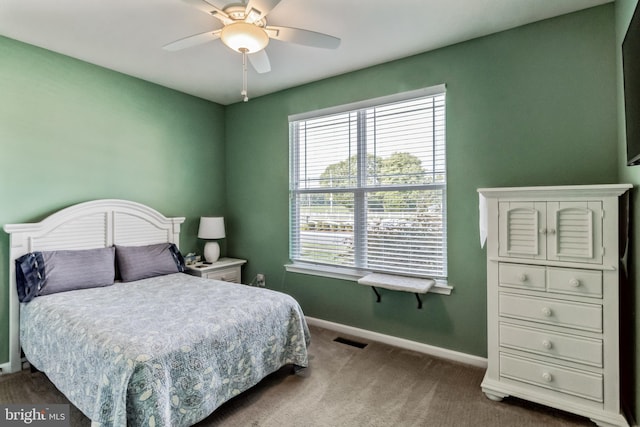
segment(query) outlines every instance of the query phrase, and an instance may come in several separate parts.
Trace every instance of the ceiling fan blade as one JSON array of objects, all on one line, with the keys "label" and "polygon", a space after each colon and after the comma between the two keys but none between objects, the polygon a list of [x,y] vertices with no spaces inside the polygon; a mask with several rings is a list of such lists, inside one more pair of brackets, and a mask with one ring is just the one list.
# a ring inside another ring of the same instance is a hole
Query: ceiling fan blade
[{"label": "ceiling fan blade", "polygon": [[221,9],[217,6],[213,0],[181,0],[184,2],[220,20],[225,25],[234,21]]},{"label": "ceiling fan blade", "polygon": [[278,40],[308,46],[329,49],[335,49],[340,45],[341,39],[325,34],[312,31],[288,27],[273,26],[269,26],[265,28],[270,38]]},{"label": "ceiling fan blade", "polygon": [[223,10],[226,5],[225,3],[229,3],[227,1],[219,0],[218,1],[214,0],[201,0],[220,10]]},{"label": "ceiling fan blade", "polygon": [[265,50],[262,50],[255,53],[249,54],[247,56],[253,67],[258,73],[266,73],[271,70],[270,63],[268,56]]},{"label": "ceiling fan blade", "polygon": [[264,17],[274,8],[278,5],[281,0],[249,0],[246,9],[246,16],[245,21],[249,23],[253,23]]},{"label": "ceiling fan blade", "polygon": [[216,39],[220,37],[220,29],[215,31],[210,31],[186,37],[163,46],[163,49],[170,51],[175,51],[187,48],[208,42]]}]

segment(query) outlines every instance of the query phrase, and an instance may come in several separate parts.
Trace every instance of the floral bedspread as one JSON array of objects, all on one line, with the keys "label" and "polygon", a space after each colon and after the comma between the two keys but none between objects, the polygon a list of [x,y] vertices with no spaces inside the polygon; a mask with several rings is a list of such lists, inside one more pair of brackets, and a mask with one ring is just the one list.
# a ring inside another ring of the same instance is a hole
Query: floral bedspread
[{"label": "floral bedspread", "polygon": [[129,283],[117,283],[109,287],[78,290],[39,297],[21,306],[20,335],[25,356],[34,366],[45,373],[61,392],[98,426],[189,426],[205,418],[224,402],[258,383],[262,378],[287,364],[306,367],[309,332],[299,305],[292,297],[275,291],[205,279],[178,273]]}]

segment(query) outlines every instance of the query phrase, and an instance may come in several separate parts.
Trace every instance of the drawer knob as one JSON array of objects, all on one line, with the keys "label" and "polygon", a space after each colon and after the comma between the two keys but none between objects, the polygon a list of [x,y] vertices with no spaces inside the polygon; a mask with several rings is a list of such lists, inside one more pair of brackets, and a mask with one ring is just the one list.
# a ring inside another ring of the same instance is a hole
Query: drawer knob
[{"label": "drawer knob", "polygon": [[577,278],[573,278],[569,280],[569,284],[573,287],[579,287],[581,284],[580,280],[576,279]]},{"label": "drawer knob", "polygon": [[547,382],[551,382],[553,380],[553,376],[548,372],[543,372],[542,374],[542,378]]},{"label": "drawer knob", "polygon": [[547,349],[551,349],[552,347],[552,342],[546,339],[542,341],[542,343],[543,347]]},{"label": "drawer knob", "polygon": [[547,317],[550,317],[552,314],[552,310],[548,307],[543,307],[541,310],[542,314]]},{"label": "drawer knob", "polygon": [[526,274],[524,273],[520,273],[518,277],[518,279],[522,282],[528,281],[527,280],[528,278]]}]

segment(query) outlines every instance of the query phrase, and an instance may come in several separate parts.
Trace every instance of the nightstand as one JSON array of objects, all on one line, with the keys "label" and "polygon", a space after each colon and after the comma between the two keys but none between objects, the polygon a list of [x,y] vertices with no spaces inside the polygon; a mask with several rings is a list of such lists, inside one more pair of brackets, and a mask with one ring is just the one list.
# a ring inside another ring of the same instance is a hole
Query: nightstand
[{"label": "nightstand", "polygon": [[220,258],[219,260],[211,264],[188,265],[185,269],[185,273],[204,278],[237,283],[241,283],[241,266],[247,262],[246,260],[230,258]]}]

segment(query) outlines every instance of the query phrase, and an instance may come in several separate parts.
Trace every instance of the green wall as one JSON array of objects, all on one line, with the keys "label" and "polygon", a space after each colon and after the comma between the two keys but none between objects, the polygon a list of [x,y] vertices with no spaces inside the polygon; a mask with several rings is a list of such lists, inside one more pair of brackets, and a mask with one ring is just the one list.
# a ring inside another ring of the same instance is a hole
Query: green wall
[{"label": "green wall", "polygon": [[[223,213],[225,196],[224,177],[224,110],[222,106],[6,38],[0,38],[0,224],[38,221],[52,212],[78,202],[102,198],[123,198],[150,205],[168,216],[185,216],[181,246],[182,250],[194,250],[198,245],[196,240],[198,216]],[[8,313],[8,235],[0,231],[0,361],[7,361]]]},{"label": "green wall", "polygon": [[640,166],[626,167],[626,138],[624,108],[623,77],[621,54],[621,46],[634,10],[638,4],[638,0],[617,0],[615,4],[616,14],[616,49],[618,112],[618,120],[619,176],[620,182],[630,183],[634,185],[631,195],[630,236],[631,236],[628,260],[629,270],[629,280],[623,288],[623,321],[624,331],[622,343],[625,368],[622,378],[625,393],[633,395],[628,401],[637,421],[640,404],[640,386],[637,375],[640,371],[640,336],[638,332],[640,325],[640,317],[636,316],[637,309],[640,305],[640,293],[636,290],[640,280],[640,199],[638,195],[638,188],[640,184]]},{"label": "green wall", "polygon": [[[228,213],[234,238],[227,241],[230,254],[250,260],[244,273],[250,278],[257,272],[265,273],[268,287],[295,295],[307,315],[472,354],[486,357],[486,330],[485,251],[479,247],[477,187],[569,184],[614,183],[617,178],[616,88],[614,6],[609,4],[329,79],[226,107],[227,170]],[[288,263],[288,115],[439,84],[447,84],[448,225],[449,275],[455,291],[449,296],[428,294],[423,310],[417,310],[414,295],[387,291],[378,305],[370,289],[351,282],[285,272],[283,265]]]}]

